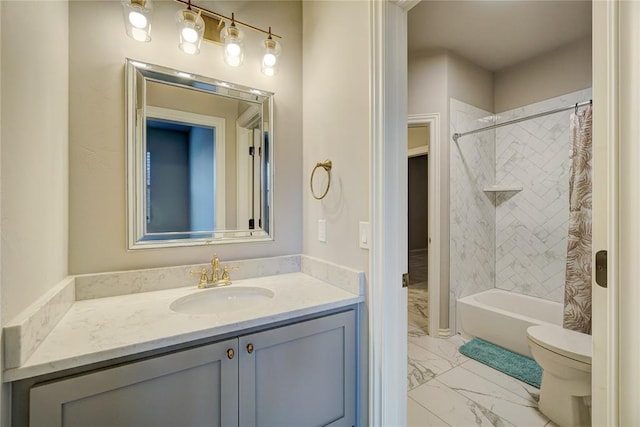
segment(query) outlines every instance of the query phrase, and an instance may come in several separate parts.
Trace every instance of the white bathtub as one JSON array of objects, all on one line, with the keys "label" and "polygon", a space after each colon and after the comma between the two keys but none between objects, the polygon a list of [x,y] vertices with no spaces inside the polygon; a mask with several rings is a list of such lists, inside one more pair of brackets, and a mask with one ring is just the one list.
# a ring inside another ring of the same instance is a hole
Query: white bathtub
[{"label": "white bathtub", "polygon": [[555,302],[497,289],[492,289],[483,292],[458,299],[456,307],[457,325],[458,332],[485,340],[523,355],[532,357],[527,344],[526,330],[529,326],[547,324],[562,325],[563,307],[561,303]]}]

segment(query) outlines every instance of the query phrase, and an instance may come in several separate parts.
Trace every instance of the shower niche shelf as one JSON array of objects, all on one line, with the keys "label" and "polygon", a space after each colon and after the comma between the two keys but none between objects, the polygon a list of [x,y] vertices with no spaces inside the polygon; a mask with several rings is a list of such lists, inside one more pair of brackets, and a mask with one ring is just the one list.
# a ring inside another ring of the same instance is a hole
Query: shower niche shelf
[{"label": "shower niche shelf", "polygon": [[497,192],[518,192],[523,190],[523,186],[521,185],[495,185],[491,186],[485,186],[483,189],[484,192],[496,193]]}]

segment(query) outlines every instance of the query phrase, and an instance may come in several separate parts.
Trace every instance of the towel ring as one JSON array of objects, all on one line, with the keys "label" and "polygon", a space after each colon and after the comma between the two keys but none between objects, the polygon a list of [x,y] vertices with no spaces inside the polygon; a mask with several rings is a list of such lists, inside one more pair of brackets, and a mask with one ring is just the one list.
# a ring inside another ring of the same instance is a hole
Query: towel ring
[{"label": "towel ring", "polygon": [[[330,188],[331,182],[331,172],[332,164],[331,160],[325,160],[327,161],[317,163],[313,169],[310,179],[310,189],[313,196],[316,200],[320,200],[324,198],[327,194]],[[314,174],[318,168],[323,168],[327,172],[328,180],[326,188],[323,193],[319,196],[317,196],[314,190],[313,186]]]}]

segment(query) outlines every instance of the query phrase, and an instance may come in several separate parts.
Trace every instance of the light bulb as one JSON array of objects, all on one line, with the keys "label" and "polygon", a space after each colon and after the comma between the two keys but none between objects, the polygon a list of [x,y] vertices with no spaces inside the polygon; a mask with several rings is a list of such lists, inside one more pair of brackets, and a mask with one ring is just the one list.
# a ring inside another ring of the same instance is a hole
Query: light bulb
[{"label": "light bulb", "polygon": [[176,22],[179,29],[179,48],[184,52],[188,54],[195,54],[199,53],[205,25],[203,20],[199,13],[197,13],[190,9],[178,11],[176,15]]},{"label": "light bulb", "polygon": [[134,40],[138,41],[143,42],[147,41],[148,34],[147,33],[144,29],[135,28],[131,28],[131,36]]},{"label": "light bulb", "polygon": [[192,28],[186,27],[182,29],[182,36],[185,41],[189,43],[193,43],[197,41],[198,39],[198,34],[196,30]]},{"label": "light bulb", "polygon": [[152,7],[151,0],[122,0],[124,22],[127,35],[133,39],[140,42],[148,42],[152,40],[150,35],[152,20]]},{"label": "light bulb", "polygon": [[263,42],[264,53],[261,66],[261,70],[263,74],[270,77],[275,75],[278,70],[279,55],[281,50],[280,45],[277,41],[273,40],[271,32],[271,28],[269,28],[268,38]]},{"label": "light bulb", "polygon": [[141,13],[136,11],[133,11],[129,13],[129,18],[128,16],[129,21],[135,28],[142,29],[146,27],[148,22],[146,17]]},{"label": "light bulb", "polygon": [[226,59],[226,63],[231,66],[236,67],[240,65],[241,63],[241,57],[239,56],[227,56]]},{"label": "light bulb", "polygon": [[273,68],[269,67],[264,67],[262,71],[265,75],[270,77],[274,75],[275,74],[275,70]]},{"label": "light bulb", "polygon": [[244,58],[243,45],[243,36],[239,29],[235,25],[233,13],[232,16],[232,23],[227,27],[222,28],[220,35],[221,39],[224,43],[223,57],[226,64],[233,67],[238,67],[242,63]]},{"label": "light bulb", "polygon": [[235,43],[230,43],[226,45],[226,54],[229,56],[233,57],[237,57],[241,54],[241,49],[239,45]]},{"label": "light bulb", "polygon": [[183,51],[184,52],[188,54],[194,54],[198,53],[198,49],[197,49],[196,45],[195,45],[191,43],[182,43],[181,46],[180,46]]},{"label": "light bulb", "polygon": [[273,67],[276,63],[276,57],[274,54],[270,53],[266,53],[263,57],[263,62],[266,67]]}]

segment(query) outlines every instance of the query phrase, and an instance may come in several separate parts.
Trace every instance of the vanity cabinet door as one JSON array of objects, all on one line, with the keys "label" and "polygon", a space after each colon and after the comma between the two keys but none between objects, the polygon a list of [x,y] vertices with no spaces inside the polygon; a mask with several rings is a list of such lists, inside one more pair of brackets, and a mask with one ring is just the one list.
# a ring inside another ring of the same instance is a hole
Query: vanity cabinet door
[{"label": "vanity cabinet door", "polygon": [[276,427],[333,426],[355,426],[356,401],[355,311],[346,312],[245,336],[239,337],[239,377],[240,383],[239,406],[239,425],[243,427],[264,426]]},{"label": "vanity cabinet door", "polygon": [[237,339],[174,353],[45,384],[34,386],[30,392],[30,426],[90,426],[94,427],[133,426],[139,427],[150,426],[238,426],[238,372]]}]

